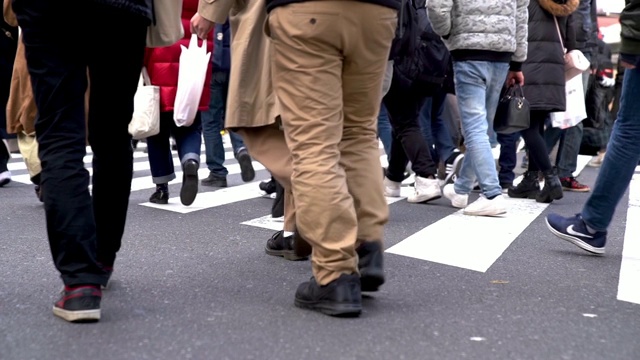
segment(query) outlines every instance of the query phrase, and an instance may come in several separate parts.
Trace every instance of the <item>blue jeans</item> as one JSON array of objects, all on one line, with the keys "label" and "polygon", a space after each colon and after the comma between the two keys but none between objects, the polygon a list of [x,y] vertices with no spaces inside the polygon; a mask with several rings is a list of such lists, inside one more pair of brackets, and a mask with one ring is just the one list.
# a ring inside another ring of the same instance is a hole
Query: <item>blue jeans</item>
[{"label": "blue jeans", "polygon": [[182,165],[188,160],[195,160],[199,165],[200,161],[201,137],[201,112],[197,111],[195,120],[192,125],[187,127],[177,127],[173,119],[173,112],[161,112],[160,117],[160,132],[156,135],[147,138],[148,155],[153,184],[164,184],[176,178],[174,170],[173,156],[171,150],[169,138],[172,134],[176,142],[179,158]]},{"label": "blue jeans", "polygon": [[509,64],[505,63],[481,61],[454,61],[454,71],[455,87],[461,119],[462,132],[465,139],[466,153],[457,179],[454,185],[455,191],[459,194],[467,194],[471,192],[476,178],[484,195],[488,198],[492,198],[502,193],[488,135],[488,126],[492,126],[501,90],[504,85],[509,68]]},{"label": "blue jeans", "polygon": [[[221,130],[224,129],[225,111],[228,93],[229,73],[227,72],[213,71],[210,87],[210,99],[209,110],[202,113],[202,126],[207,167],[211,173],[217,176],[224,177],[228,175],[228,171],[224,165],[225,159],[225,153]],[[234,153],[236,154],[245,147],[241,136],[229,130],[229,135]]]},{"label": "blue jeans", "polygon": [[386,107],[382,103],[380,109],[378,120],[378,137],[383,144],[384,149],[388,159],[390,155],[391,151],[392,137],[392,130]]},{"label": "blue jeans", "polygon": [[636,98],[640,90],[640,69],[636,68],[632,70],[626,69],[623,81],[621,102],[617,119],[614,124],[606,155],[595,184],[593,191],[582,210],[582,216],[586,224],[593,229],[600,231],[606,230],[609,226],[617,205],[624,194],[631,180],[640,157],[640,105]]},{"label": "blue jeans", "polygon": [[433,144],[434,146],[430,147],[433,160],[437,163],[445,161],[453,152],[456,148],[449,130],[448,122],[452,120],[445,117],[446,113],[444,110],[447,93],[441,90],[432,97],[427,98],[420,112],[419,121],[423,135],[428,144]]},{"label": "blue jeans", "polygon": [[577,125],[566,129],[562,129],[554,127],[548,126],[544,133],[544,137],[548,151],[551,152],[556,143],[560,140],[560,143],[558,148],[556,161],[555,165],[560,178],[567,177],[572,177],[577,168],[577,159],[582,141],[583,129],[582,122]]},{"label": "blue jeans", "polygon": [[500,152],[498,161],[499,171],[498,176],[500,184],[512,184],[515,178],[515,175],[513,171],[517,163],[517,142],[520,137],[520,132],[516,132],[509,134],[497,134],[497,140],[500,145]]}]

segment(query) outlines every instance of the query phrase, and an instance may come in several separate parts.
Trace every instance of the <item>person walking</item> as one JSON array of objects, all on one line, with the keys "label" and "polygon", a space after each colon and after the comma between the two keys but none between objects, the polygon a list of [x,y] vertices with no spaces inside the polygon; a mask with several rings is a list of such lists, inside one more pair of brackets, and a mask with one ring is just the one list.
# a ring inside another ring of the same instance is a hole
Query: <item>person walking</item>
[{"label": "person walking", "polygon": [[[528,6],[529,0],[489,0],[480,2],[475,0],[429,0],[427,5],[429,17],[435,32],[442,36],[452,55],[453,63],[456,95],[461,117],[461,124],[466,150],[458,176],[454,184],[445,185],[443,193],[451,202],[452,206],[464,209],[464,214],[471,215],[494,216],[502,215],[507,212],[489,140],[488,127],[492,124],[498,103],[501,90],[505,83],[524,85],[524,77],[520,69],[527,56]],[[467,206],[469,194],[473,188],[477,177],[482,193],[477,201]]]},{"label": "person walking", "polygon": [[[12,6],[22,31],[38,116],[35,127],[42,167],[41,178],[48,237],[54,263],[65,285],[63,293],[52,309],[54,314],[68,321],[96,321],[100,319],[101,288],[110,278],[125,228],[133,170],[133,154],[128,126],[133,114],[133,101],[143,63],[147,30],[152,18],[149,2],[145,0],[112,0],[69,2],[55,2],[47,0],[14,0]],[[93,154],[93,192],[89,192],[90,177],[83,161],[86,154],[87,135]],[[88,86],[87,72],[91,75],[88,127],[85,123],[85,92]],[[68,41],[71,33],[75,41]]]}]

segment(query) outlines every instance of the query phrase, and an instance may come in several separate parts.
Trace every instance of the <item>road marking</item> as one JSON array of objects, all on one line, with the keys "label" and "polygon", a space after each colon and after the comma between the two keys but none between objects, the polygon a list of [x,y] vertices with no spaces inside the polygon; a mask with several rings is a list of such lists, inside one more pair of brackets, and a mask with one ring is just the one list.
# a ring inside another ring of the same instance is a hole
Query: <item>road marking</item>
[{"label": "road marking", "polygon": [[[638,282],[640,278],[640,225],[635,220],[640,219],[640,174],[635,174],[629,186],[629,204],[627,214],[622,256],[619,279],[617,299],[623,301],[640,304],[640,287]],[[640,169],[636,167],[636,172]]]},{"label": "road marking", "polygon": [[260,197],[264,194],[258,187],[259,181],[249,183],[245,184],[208,192],[202,192],[198,194],[193,204],[189,206],[185,206],[180,203],[179,197],[173,197],[169,199],[169,203],[165,205],[151,203],[149,202],[141,203],[140,205],[184,214],[229,204],[242,201]]},{"label": "road marking", "polygon": [[549,205],[526,199],[514,199],[505,197],[508,212],[505,217],[478,217],[465,215],[460,210],[421,230],[385,251],[389,253],[425,260],[480,272],[486,272],[490,267],[510,245],[544,210]]},{"label": "road marking", "polygon": [[[240,224],[246,225],[268,229],[277,231],[283,229],[283,218],[272,218],[271,215],[266,215],[261,217],[245,221]],[[389,205],[404,199],[413,192],[413,188],[407,187],[401,187],[401,197],[386,197],[387,204]]]}]

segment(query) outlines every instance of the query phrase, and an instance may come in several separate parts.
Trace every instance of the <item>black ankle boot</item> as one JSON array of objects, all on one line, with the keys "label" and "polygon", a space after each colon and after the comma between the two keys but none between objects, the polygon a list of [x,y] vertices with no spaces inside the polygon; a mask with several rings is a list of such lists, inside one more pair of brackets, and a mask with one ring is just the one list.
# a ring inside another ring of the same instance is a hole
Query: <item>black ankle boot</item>
[{"label": "black ankle boot", "polygon": [[157,204],[168,204],[169,194],[168,189],[168,185],[166,184],[160,184],[156,185],[156,190],[151,196],[149,200],[149,202]]},{"label": "black ankle boot", "polygon": [[544,172],[545,183],[543,188],[540,192],[536,197],[536,201],[543,203],[550,203],[554,200],[562,199],[563,195],[562,185],[554,169],[549,170]]},{"label": "black ankle boot", "polygon": [[535,199],[540,190],[538,179],[538,175],[537,171],[526,171],[523,179],[517,186],[513,187],[513,186],[508,189],[508,196],[512,198],[524,198]]}]

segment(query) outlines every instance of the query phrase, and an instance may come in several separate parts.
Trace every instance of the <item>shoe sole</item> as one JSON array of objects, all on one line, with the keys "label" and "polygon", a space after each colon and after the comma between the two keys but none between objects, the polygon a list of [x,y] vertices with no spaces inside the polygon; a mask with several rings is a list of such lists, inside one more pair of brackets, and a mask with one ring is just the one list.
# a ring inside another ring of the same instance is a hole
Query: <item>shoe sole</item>
[{"label": "shoe sole", "polygon": [[561,188],[565,191],[576,192],[588,192],[591,190],[589,189],[577,189],[566,187]]},{"label": "shoe sole", "polygon": [[71,311],[62,309],[55,306],[53,308],[53,314],[69,322],[76,322],[74,323],[83,322],[96,322],[100,320],[101,314],[100,309],[87,310]]},{"label": "shoe sole", "polygon": [[188,162],[185,166],[183,172],[184,177],[183,182],[180,193],[180,200],[183,205],[187,206],[191,205],[194,201],[198,192],[198,165],[191,162]]},{"label": "shoe sole", "polygon": [[547,197],[543,198],[538,196],[535,197],[536,202],[543,203],[550,203],[554,201],[552,200],[559,200],[563,198],[563,192],[561,188],[559,188],[547,195]]},{"label": "shoe sole", "polygon": [[567,241],[584,250],[594,255],[602,255],[606,252],[604,248],[598,248],[594,247],[583,241],[575,237],[566,234],[559,231],[554,228],[549,224],[548,219],[545,218],[545,222],[548,228],[552,234],[561,239]]},{"label": "shoe sole", "polygon": [[240,166],[241,172],[241,177],[244,182],[249,182],[255,179],[255,170],[252,165],[251,158],[249,155],[243,152],[237,159]]},{"label": "shoe sole", "polygon": [[298,261],[307,260],[309,256],[299,256],[295,254],[295,251],[291,250],[274,250],[270,249],[267,247],[265,247],[265,252],[266,254],[271,256],[282,257],[287,260],[292,261]]},{"label": "shoe sole", "polygon": [[436,195],[434,196],[420,196],[413,198],[407,198],[407,201],[410,203],[424,203],[435,200],[439,199],[443,196],[441,195]]},{"label": "shoe sole", "polygon": [[168,204],[168,199],[164,200],[151,200],[148,202],[152,203],[157,204],[162,204],[164,205]]},{"label": "shoe sole", "polygon": [[341,303],[337,304],[333,303],[315,302],[310,302],[302,300],[296,298],[294,301],[294,305],[299,308],[317,311],[326,315],[338,317],[357,317],[361,314],[362,310],[362,304],[349,304]]}]

